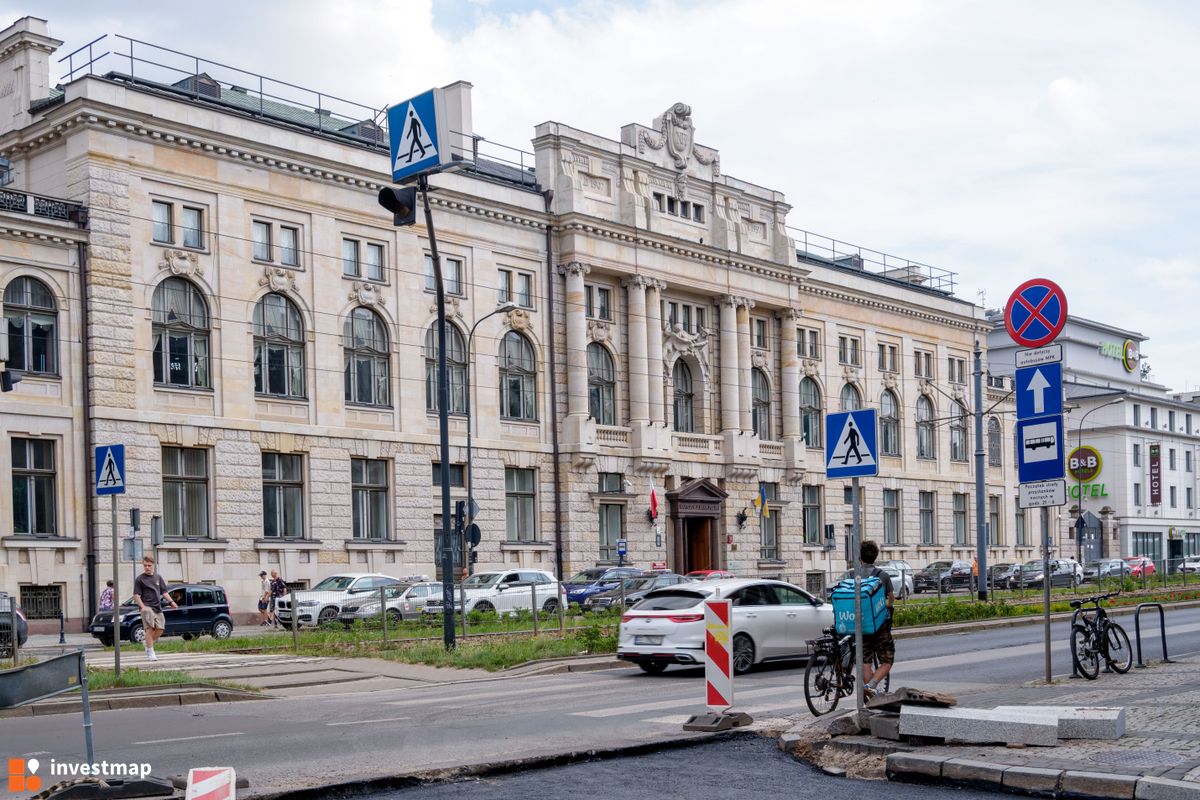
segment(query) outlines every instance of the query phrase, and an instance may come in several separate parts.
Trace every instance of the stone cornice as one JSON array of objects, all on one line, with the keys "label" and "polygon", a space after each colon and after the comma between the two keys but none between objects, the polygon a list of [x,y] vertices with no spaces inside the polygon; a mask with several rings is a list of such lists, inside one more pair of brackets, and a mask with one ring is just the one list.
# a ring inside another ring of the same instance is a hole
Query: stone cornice
[{"label": "stone cornice", "polygon": [[983,322],[979,320],[967,319],[927,310],[896,302],[889,302],[864,294],[856,294],[851,291],[831,288],[802,281],[798,287],[800,292],[811,296],[839,301],[945,325],[956,328],[978,332],[984,332]]},{"label": "stone cornice", "polygon": [[80,229],[72,224],[69,228],[61,228],[54,226],[37,224],[36,219],[20,215],[20,220],[13,218],[19,216],[0,212],[0,237],[41,242],[65,246],[73,246],[79,243],[88,241],[88,234],[86,230]]}]

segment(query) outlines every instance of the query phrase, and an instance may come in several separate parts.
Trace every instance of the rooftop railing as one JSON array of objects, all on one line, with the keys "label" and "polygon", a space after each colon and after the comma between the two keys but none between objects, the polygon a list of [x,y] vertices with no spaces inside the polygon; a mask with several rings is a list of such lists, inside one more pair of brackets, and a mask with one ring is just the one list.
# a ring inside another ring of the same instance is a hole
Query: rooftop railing
[{"label": "rooftop railing", "polygon": [[804,262],[870,273],[884,278],[946,294],[953,294],[956,283],[956,273],[947,270],[845,242],[788,225],[787,230],[795,242],[799,259]]}]

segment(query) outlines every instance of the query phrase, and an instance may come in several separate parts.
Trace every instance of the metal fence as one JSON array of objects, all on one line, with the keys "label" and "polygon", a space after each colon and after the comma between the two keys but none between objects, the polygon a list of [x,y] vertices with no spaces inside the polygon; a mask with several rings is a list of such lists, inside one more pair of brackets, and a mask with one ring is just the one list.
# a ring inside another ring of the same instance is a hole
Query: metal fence
[{"label": "metal fence", "polygon": [[19,663],[19,642],[17,633],[19,629],[19,618],[17,614],[17,604],[13,598],[5,594],[0,594],[0,669],[11,660],[11,666],[16,667]]}]

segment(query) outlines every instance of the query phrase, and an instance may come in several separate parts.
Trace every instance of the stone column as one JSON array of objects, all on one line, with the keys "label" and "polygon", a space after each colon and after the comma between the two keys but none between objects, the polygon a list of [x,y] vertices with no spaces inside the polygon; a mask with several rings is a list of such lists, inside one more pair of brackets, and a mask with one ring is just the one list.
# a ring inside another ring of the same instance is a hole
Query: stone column
[{"label": "stone column", "polygon": [[801,315],[798,309],[787,309],[777,314],[782,326],[781,345],[781,372],[782,432],[784,439],[792,439],[801,436],[799,404],[800,360],[797,350],[797,333],[796,324]]},{"label": "stone column", "polygon": [[739,412],[740,429],[746,432],[753,432],[752,413],[751,338],[749,310],[754,307],[754,301],[746,298],[738,298],[738,306],[736,310],[737,328],[737,345],[739,364],[738,384],[740,401]]},{"label": "stone column", "polygon": [[587,326],[585,308],[584,276],[590,271],[590,267],[579,262],[570,262],[559,267],[559,273],[566,275],[565,306],[568,415],[587,417],[588,411],[587,366]]},{"label": "stone column", "polygon": [[622,284],[627,291],[628,370],[629,380],[630,423],[633,428],[649,422],[648,397],[647,332],[647,303],[646,290],[651,280],[639,274],[622,280]]},{"label": "stone column", "polygon": [[740,399],[739,384],[740,373],[739,368],[738,328],[737,319],[739,298],[727,296],[721,299],[720,312],[720,370],[722,419],[721,426],[722,432],[740,430],[739,403]]},{"label": "stone column", "polygon": [[664,387],[666,382],[663,370],[663,333],[661,307],[661,293],[666,287],[665,282],[651,278],[647,287],[646,306],[647,361],[650,422],[660,426],[665,426],[666,421],[664,405]]}]

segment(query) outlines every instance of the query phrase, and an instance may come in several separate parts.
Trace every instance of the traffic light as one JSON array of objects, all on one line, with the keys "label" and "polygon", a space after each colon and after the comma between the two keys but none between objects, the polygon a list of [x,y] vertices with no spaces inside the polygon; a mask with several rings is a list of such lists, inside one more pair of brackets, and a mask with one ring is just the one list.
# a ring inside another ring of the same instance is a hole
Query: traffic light
[{"label": "traffic light", "polygon": [[385,187],[380,189],[378,197],[380,205],[393,213],[393,221],[395,226],[406,226],[416,224],[416,187],[399,188]]},{"label": "traffic light", "polygon": [[6,370],[0,374],[0,392],[8,392],[13,391],[14,385],[22,380],[23,376],[21,372],[10,370]]},{"label": "traffic light", "polygon": [[469,563],[473,565],[478,561],[478,553],[476,549],[472,548],[469,551]]}]

